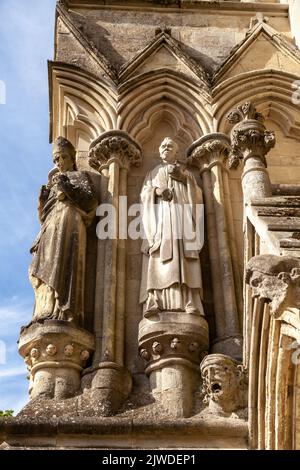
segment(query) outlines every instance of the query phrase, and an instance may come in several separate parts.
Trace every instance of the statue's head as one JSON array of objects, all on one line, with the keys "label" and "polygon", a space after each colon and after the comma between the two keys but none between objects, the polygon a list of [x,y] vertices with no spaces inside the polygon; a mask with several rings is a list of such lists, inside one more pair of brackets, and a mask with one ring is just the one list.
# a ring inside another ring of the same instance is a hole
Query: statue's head
[{"label": "statue's head", "polygon": [[176,161],[178,153],[178,146],[176,142],[172,139],[170,137],[166,137],[162,142],[159,148],[160,156],[161,157],[163,161],[172,163]]},{"label": "statue's head", "polygon": [[219,413],[226,412],[231,412],[243,406],[243,401],[242,396],[245,389],[245,378],[242,365],[231,357],[221,354],[212,354],[205,357],[201,363],[200,368],[203,381],[203,391],[205,396],[204,401],[209,404],[210,408],[219,409]]},{"label": "statue's head", "polygon": [[53,161],[56,166],[60,172],[72,171],[76,169],[75,159],[76,155],[76,151],[74,147],[70,141],[63,137],[58,137],[53,144]]}]

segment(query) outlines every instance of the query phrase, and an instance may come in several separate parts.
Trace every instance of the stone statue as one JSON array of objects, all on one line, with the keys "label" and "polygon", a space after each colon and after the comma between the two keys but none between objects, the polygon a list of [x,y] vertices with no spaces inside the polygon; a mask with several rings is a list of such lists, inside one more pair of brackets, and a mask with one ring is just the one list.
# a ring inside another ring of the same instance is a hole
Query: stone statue
[{"label": "stone statue", "polygon": [[[184,163],[178,160],[178,146],[171,138],[167,137],[162,142],[159,149],[162,162],[147,174],[142,188],[141,197],[143,212],[144,239],[142,244],[143,260],[142,276],[140,294],[140,301],[143,305],[144,316],[148,317],[161,311],[184,312],[203,316],[203,308],[201,299],[202,285],[199,253],[203,245],[203,235],[199,229],[203,228],[203,215],[202,192],[192,173],[186,170]],[[192,237],[188,234],[193,231]]]},{"label": "stone statue", "polygon": [[200,365],[201,374],[203,381],[203,386],[202,390],[204,397],[204,403],[208,404],[209,412],[221,416],[228,416],[232,413],[240,409],[244,409],[247,405],[247,400],[248,382],[246,373],[243,367],[240,363],[228,356],[221,354],[213,354],[205,356]]},{"label": "stone statue", "polygon": [[96,194],[87,172],[76,171],[75,162],[75,148],[67,139],[60,137],[54,142],[53,158],[56,168],[49,173],[49,180],[47,185],[42,186],[39,198],[39,214],[41,229],[31,251],[33,258],[29,271],[30,279],[35,292],[35,304],[32,322],[40,321],[46,319],[54,319],[72,321],[79,325],[83,324],[86,238],[86,228],[94,217],[97,204]]}]

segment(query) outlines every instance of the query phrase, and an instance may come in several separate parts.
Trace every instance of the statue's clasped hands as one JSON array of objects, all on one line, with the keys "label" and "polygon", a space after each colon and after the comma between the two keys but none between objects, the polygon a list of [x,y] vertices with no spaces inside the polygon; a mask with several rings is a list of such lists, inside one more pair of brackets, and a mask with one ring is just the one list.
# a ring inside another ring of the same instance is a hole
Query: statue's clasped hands
[{"label": "statue's clasped hands", "polygon": [[65,191],[67,186],[69,186],[70,182],[69,178],[66,174],[62,173],[57,173],[53,178],[52,182],[57,185],[58,191],[59,189],[57,196],[59,200],[63,200],[65,197]]},{"label": "statue's clasped hands", "polygon": [[156,195],[160,197],[165,201],[171,201],[173,197],[172,190],[166,187],[162,188],[156,188]]}]

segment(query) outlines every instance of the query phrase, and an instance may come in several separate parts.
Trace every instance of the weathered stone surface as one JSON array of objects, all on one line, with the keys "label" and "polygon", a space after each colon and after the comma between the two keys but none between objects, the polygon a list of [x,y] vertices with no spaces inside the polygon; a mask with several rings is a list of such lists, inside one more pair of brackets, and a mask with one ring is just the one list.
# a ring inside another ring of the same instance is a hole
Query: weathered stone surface
[{"label": "weathered stone surface", "polygon": [[[32,399],[16,418],[0,420],[0,440],[5,448],[216,448],[286,449],[299,447],[299,373],[296,364],[300,340],[298,280],[300,239],[298,205],[300,118],[298,81],[300,62],[300,52],[293,44],[288,5],[274,1],[146,0],[117,1],[60,0],[57,9],[55,61],[49,63],[50,91],[50,133],[52,141],[64,135],[76,151],[76,174],[89,182],[96,203],[113,204],[118,220],[132,204],[138,203],[146,174],[159,165],[158,147],[166,134],[178,143],[182,168],[189,148],[199,162],[188,170],[204,193],[205,211],[204,243],[200,256],[203,281],[202,313],[163,310],[144,318],[139,299],[141,272],[141,240],[117,238],[96,240],[97,218],[83,231],[87,241],[58,256],[47,268],[60,267],[62,261],[68,261],[76,294],[84,292],[83,308],[62,314],[43,300],[53,295],[46,282],[37,295],[35,322],[21,333],[20,350],[31,373]],[[232,147],[245,164],[234,171],[227,168],[229,136],[233,124]],[[77,227],[65,231],[65,246],[77,233]],[[203,370],[204,388],[209,406],[204,406],[199,364]],[[185,174],[173,167],[180,180],[184,194]],[[78,249],[85,271],[73,261]],[[246,408],[246,376],[249,371],[249,402]],[[59,286],[71,285],[65,272]],[[200,274],[194,273],[192,281],[200,288]],[[120,204],[119,196],[127,196],[127,209]],[[44,319],[48,317],[65,319],[58,324]],[[226,116],[233,108],[239,109],[227,122]],[[257,255],[281,257],[276,259],[257,259]],[[53,227],[58,230],[62,219],[58,217]],[[250,285],[240,284],[245,274]],[[185,282],[180,278],[180,289],[186,290]],[[145,269],[147,282],[153,271]],[[52,236],[46,236],[46,252]],[[79,222],[72,212],[72,223]],[[256,108],[243,104],[252,101]]]},{"label": "weathered stone surface", "polygon": [[248,386],[247,375],[243,368],[242,364],[223,354],[212,354],[206,356],[201,362],[200,367],[203,383],[203,387],[202,391],[204,396],[204,403],[208,404],[209,411],[214,414],[221,416],[229,416],[234,412],[247,407],[247,402]]}]

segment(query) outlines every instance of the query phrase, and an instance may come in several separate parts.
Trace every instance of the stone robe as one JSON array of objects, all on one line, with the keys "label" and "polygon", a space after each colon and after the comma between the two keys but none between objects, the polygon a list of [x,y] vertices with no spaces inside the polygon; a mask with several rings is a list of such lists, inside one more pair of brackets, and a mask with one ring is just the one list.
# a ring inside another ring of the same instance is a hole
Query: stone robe
[{"label": "stone robe", "polygon": [[33,258],[29,271],[31,281],[35,290],[36,300],[33,321],[47,318],[52,319],[75,320],[79,325],[83,322],[86,239],[86,228],[94,217],[97,201],[94,189],[87,173],[76,171],[72,171],[64,173],[69,177],[71,185],[66,194],[61,192],[55,183],[51,188],[47,198],[40,202],[40,212],[41,230],[31,250]]},{"label": "stone robe", "polygon": [[[202,192],[191,172],[186,171],[187,180],[186,184],[172,178],[168,171],[168,164],[162,163],[146,175],[141,194],[141,199],[143,207],[143,225],[145,236],[142,246],[143,260],[142,276],[140,294],[140,303],[144,303],[144,311],[146,315],[157,310],[186,311],[197,314],[203,315],[203,309],[201,299],[202,287],[201,270],[199,252],[203,245],[203,233],[198,233],[198,246],[192,244],[190,235],[186,236],[186,232],[182,228],[186,220],[182,214],[186,213],[191,226],[195,229],[196,216],[201,218],[198,222],[200,227],[204,223],[203,215]],[[172,190],[173,197],[171,201],[165,201],[155,194],[156,188],[162,188],[167,187]],[[196,212],[196,204],[201,211]]]}]

